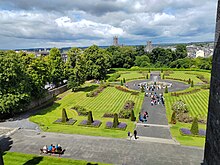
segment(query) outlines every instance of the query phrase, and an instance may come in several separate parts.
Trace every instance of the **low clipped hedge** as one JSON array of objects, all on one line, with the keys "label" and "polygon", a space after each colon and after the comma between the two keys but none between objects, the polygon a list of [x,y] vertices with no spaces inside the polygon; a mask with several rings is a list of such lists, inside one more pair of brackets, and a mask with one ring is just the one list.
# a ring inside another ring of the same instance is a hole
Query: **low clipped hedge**
[{"label": "low clipped hedge", "polygon": [[94,97],[98,95],[100,93],[107,87],[110,85],[106,83],[107,84],[102,84],[97,88],[90,92],[85,95],[88,97]]}]

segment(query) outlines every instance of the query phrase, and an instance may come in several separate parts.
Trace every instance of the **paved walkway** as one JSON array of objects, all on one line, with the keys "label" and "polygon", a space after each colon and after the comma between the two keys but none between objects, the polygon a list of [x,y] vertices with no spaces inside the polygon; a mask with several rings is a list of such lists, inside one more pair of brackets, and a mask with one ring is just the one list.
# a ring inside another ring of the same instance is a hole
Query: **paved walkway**
[{"label": "paved walkway", "polygon": [[52,143],[55,144],[59,143],[66,149],[65,153],[62,157],[84,160],[91,161],[102,162],[114,164],[129,165],[164,165],[194,165],[202,163],[203,159],[203,150],[198,148],[185,147],[178,145],[158,143],[146,141],[119,139],[100,137],[77,135],[44,132],[38,133],[36,131],[24,129],[19,129],[16,133],[5,139],[0,142],[4,149],[10,145],[10,151],[15,152],[21,152],[26,153],[39,154],[39,148],[46,144],[49,145]]},{"label": "paved walkway", "polygon": [[[145,97],[142,106],[141,112],[148,112],[149,116],[147,123],[151,125],[149,125],[137,124],[136,129],[138,133],[138,135],[148,137],[160,138],[167,139],[172,139],[169,128],[168,123],[168,121],[166,117],[166,110],[164,106],[160,104],[158,105],[151,106],[151,98],[149,97]],[[128,87],[135,90],[140,90],[140,88],[137,84],[144,82],[152,82],[156,81],[172,83],[172,87],[171,87],[167,90],[172,91],[184,90],[190,86],[183,83],[164,80],[161,80],[160,76],[160,72],[151,72],[151,76],[150,80],[141,80],[133,81],[128,83]],[[156,90],[152,93],[156,92],[157,94],[162,93],[164,92],[164,88],[160,90]]]}]

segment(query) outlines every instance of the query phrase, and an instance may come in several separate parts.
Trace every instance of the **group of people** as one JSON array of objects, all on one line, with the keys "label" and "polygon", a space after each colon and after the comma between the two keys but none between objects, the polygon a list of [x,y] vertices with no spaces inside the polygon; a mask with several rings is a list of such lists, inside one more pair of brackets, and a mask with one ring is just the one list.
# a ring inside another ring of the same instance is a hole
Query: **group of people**
[{"label": "group of people", "polygon": [[139,121],[143,122],[147,122],[147,120],[149,116],[148,117],[148,112],[143,112],[143,115],[140,111],[139,116]]},{"label": "group of people", "polygon": [[52,144],[48,147],[47,146],[47,145],[44,146],[42,150],[43,153],[52,153],[59,152],[57,153],[62,152],[62,148],[60,144],[57,144],[56,146]]},{"label": "group of people", "polygon": [[[134,138],[137,139],[137,130],[135,128],[134,133]],[[132,136],[133,135],[129,132],[128,131],[128,136],[130,139],[131,141]]]},{"label": "group of people", "polygon": [[154,95],[153,93],[147,93],[146,91],[145,96],[147,97],[151,97],[151,106],[159,104],[157,105],[161,104],[164,105],[164,99],[163,94],[159,94],[159,96],[155,91]]}]

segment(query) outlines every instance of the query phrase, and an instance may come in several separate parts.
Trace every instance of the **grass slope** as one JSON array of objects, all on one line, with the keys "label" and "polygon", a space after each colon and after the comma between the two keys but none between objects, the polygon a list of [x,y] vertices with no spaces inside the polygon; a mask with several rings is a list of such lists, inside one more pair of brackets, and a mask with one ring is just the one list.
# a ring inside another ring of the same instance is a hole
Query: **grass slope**
[{"label": "grass slope", "polygon": [[[89,162],[82,160],[75,160],[71,159],[54,157],[50,156],[39,156],[31,154],[26,154],[14,152],[5,152],[3,157],[5,165],[36,165],[34,164],[43,165],[85,165]],[[108,164],[101,163],[97,163],[100,165],[106,165]],[[93,163],[95,162],[91,162],[89,163]]]},{"label": "grass slope", "polygon": [[[86,92],[84,91],[72,92],[68,91],[59,96],[64,97],[58,101],[52,106],[43,110],[37,114],[31,117],[30,120],[34,122],[39,124],[44,131],[58,132],[78,134],[112,137],[123,138],[127,136],[126,131],[117,130],[105,129],[105,122],[114,120],[111,118],[101,118],[105,112],[118,113],[123,107],[124,103],[128,100],[133,100],[135,103],[134,111],[137,116],[140,111],[144,95],[141,94],[137,96],[124,92],[118,90],[113,87],[108,87],[97,96],[95,97],[86,97]],[[91,110],[93,112],[93,116],[94,120],[102,120],[102,125],[98,128],[90,128],[78,126],[78,125],[82,120],[87,119],[87,116],[78,116],[77,112],[70,108],[76,105],[84,106],[87,110]],[[67,111],[68,117],[71,118],[77,119],[77,122],[73,125],[62,125],[52,124],[56,119],[61,117],[61,112],[64,107]],[[128,126],[126,130],[129,131],[133,131],[134,127],[134,123],[127,119],[120,119],[119,122],[126,122]]]}]

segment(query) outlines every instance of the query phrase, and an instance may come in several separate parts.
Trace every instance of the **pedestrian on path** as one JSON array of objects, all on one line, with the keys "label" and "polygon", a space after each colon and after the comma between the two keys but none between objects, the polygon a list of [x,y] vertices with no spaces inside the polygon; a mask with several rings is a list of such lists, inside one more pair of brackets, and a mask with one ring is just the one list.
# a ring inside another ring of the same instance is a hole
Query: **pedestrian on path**
[{"label": "pedestrian on path", "polygon": [[131,141],[132,136],[133,135],[129,132],[128,131],[128,136]]},{"label": "pedestrian on path", "polygon": [[134,138],[137,139],[137,130],[134,130]]}]

